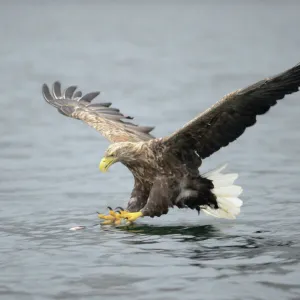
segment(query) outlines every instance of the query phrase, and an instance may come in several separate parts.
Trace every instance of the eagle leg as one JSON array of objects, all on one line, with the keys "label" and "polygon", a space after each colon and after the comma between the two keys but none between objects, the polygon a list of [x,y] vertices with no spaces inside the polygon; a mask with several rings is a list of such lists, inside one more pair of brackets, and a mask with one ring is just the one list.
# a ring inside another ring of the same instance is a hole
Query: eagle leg
[{"label": "eagle leg", "polygon": [[142,208],[141,213],[142,211],[143,216],[156,217],[154,216],[159,217],[164,214],[168,214],[168,208],[173,206],[171,202],[170,201],[173,189],[174,189],[172,185],[172,180],[169,180],[169,178],[164,176],[160,176],[162,177],[157,177],[154,182],[148,199],[146,205]]},{"label": "eagle leg", "polygon": [[122,219],[123,219],[127,220],[129,224],[130,224],[136,221],[138,218],[143,217],[143,213],[141,211],[135,212],[121,211],[120,214]]}]

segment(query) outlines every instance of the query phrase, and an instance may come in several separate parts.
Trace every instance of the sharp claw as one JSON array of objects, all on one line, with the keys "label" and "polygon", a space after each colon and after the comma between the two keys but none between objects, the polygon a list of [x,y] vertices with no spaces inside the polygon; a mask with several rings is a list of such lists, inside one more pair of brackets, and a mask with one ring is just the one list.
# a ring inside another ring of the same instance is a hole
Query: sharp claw
[{"label": "sharp claw", "polygon": [[119,206],[114,209],[117,210],[117,209],[121,211],[123,211],[125,210],[121,207]]},{"label": "sharp claw", "polygon": [[109,206],[106,208],[111,211],[113,211],[113,209]]}]

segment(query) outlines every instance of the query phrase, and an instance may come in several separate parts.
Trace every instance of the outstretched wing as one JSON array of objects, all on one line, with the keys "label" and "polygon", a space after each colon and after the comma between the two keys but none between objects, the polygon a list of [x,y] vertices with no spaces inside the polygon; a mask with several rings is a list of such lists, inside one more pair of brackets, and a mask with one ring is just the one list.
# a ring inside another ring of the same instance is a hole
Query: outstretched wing
[{"label": "outstretched wing", "polygon": [[133,142],[146,141],[154,138],[150,133],[154,127],[138,126],[130,122],[124,120],[129,119],[133,119],[132,117],[123,115],[118,109],[110,107],[112,103],[91,103],[93,99],[97,97],[101,92],[92,92],[84,95],[79,91],[75,92],[77,88],[76,86],[68,86],[62,93],[60,81],[53,84],[51,92],[47,85],[43,83],[42,90],[43,96],[48,103],[57,108],[60,113],[66,116],[81,120],[97,130],[98,131],[111,142],[120,142],[129,141]]},{"label": "outstretched wing", "polygon": [[176,147],[178,150],[186,148],[195,150],[202,159],[207,157],[241,136],[247,127],[253,126],[256,122],[256,116],[264,114],[273,106],[277,103],[277,100],[283,99],[285,95],[297,92],[300,85],[300,63],[294,67],[273,77],[262,80],[246,88],[238,90],[232,93],[227,95],[210,108],[189,122],[181,129],[175,132],[170,136],[165,138],[165,143],[172,147]]}]

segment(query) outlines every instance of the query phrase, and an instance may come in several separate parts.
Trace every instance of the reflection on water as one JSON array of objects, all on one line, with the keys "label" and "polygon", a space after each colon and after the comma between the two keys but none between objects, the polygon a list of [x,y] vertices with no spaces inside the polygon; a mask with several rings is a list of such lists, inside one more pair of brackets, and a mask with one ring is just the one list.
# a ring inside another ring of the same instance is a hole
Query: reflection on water
[{"label": "reflection on water", "polygon": [[184,242],[186,238],[186,241],[196,240],[195,241],[208,239],[218,235],[220,230],[211,225],[197,226],[193,227],[179,226],[158,226],[140,225],[134,224],[127,227],[122,227],[119,229],[132,233],[138,234],[142,234],[148,236],[159,236],[170,235],[176,238],[181,237],[183,242]]},{"label": "reflection on water", "polygon": [[[223,258],[235,257],[236,255],[245,257],[250,259],[269,251],[273,249],[287,249],[294,245],[293,241],[273,239],[268,236],[268,231],[261,232],[255,232],[250,235],[245,236],[237,235],[225,234],[219,229],[213,225],[195,226],[191,227],[181,226],[160,226],[138,225],[137,224],[128,226],[118,227],[118,230],[135,234],[122,239],[122,244],[139,245],[160,243],[161,238],[165,236],[173,241],[180,243],[186,243],[187,247],[184,248],[185,256],[193,260],[205,261],[210,260],[217,261],[219,254]],[[167,250],[169,254],[175,257],[178,256],[178,248]],[[115,229],[109,228],[109,230],[117,230]]]},{"label": "reflection on water", "polygon": [[172,210],[161,218],[143,219],[133,226],[123,228],[91,226],[79,231],[68,231],[72,226],[94,224],[96,220],[95,211],[105,212],[107,206],[123,206],[132,189],[134,179],[125,168],[116,163],[106,175],[98,173],[98,163],[108,145],[107,141],[81,122],[64,117],[43,101],[41,94],[41,83],[59,80],[66,85],[77,84],[83,91],[102,90],[101,101],[113,103],[128,115],[136,116],[136,122],[142,125],[156,125],[155,136],[164,136],[174,131],[225,94],[283,70],[299,62],[300,36],[294,33],[299,26],[299,2],[253,1],[248,3],[233,1],[196,2],[140,2],[133,0],[120,3],[113,1],[51,1],[44,3],[16,0],[2,4],[0,12],[0,35],[2,43],[0,49],[0,91],[1,95],[0,124],[0,299],[88,299],[187,300],[300,299],[299,169],[299,93],[282,100],[265,116],[258,117],[257,125],[249,130],[236,142],[204,161],[204,172],[228,161],[230,170],[240,174],[239,183],[244,189],[244,205],[240,218],[234,221],[217,220],[185,210]]}]

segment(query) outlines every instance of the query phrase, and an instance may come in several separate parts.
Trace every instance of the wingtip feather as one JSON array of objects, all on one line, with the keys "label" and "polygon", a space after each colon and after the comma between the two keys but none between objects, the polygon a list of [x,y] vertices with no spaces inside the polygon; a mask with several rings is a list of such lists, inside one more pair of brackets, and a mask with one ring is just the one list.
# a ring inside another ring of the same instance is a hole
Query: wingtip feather
[{"label": "wingtip feather", "polygon": [[78,86],[72,85],[74,86],[70,86],[65,89],[63,93],[63,97],[65,98],[72,99],[75,91],[76,91],[77,87]]},{"label": "wingtip feather", "polygon": [[92,92],[88,93],[81,97],[80,101],[90,102],[97,97],[100,93],[100,91],[95,91],[97,92]]},{"label": "wingtip feather", "polygon": [[61,83],[59,81],[55,81],[53,84],[52,89],[53,96],[58,99],[59,98],[62,96],[61,89]]}]

